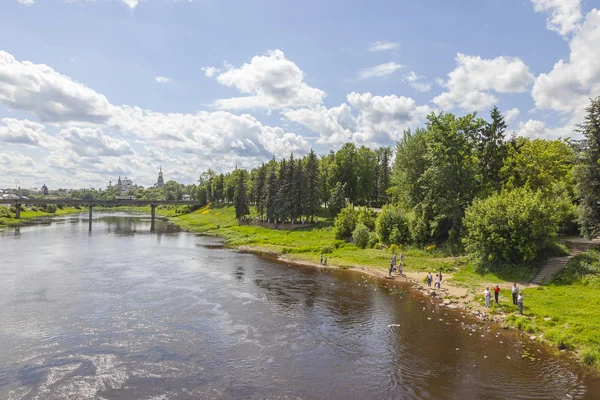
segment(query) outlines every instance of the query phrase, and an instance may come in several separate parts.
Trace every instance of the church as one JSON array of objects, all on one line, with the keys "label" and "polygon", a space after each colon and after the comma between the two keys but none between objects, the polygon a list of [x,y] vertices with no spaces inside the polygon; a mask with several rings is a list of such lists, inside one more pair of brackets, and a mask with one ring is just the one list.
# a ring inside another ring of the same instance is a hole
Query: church
[{"label": "church", "polygon": [[157,181],[154,185],[154,187],[161,188],[164,186],[164,179],[162,169],[162,167],[160,167]]}]

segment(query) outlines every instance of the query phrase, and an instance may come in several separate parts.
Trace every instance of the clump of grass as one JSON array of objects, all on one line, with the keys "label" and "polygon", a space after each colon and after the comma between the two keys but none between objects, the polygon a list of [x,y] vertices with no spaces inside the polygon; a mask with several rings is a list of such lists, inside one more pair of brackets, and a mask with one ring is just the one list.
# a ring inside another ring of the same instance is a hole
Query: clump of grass
[{"label": "clump of grass", "polygon": [[586,365],[594,367],[600,367],[600,351],[596,349],[589,348],[585,348],[581,353],[581,356],[582,360]]}]

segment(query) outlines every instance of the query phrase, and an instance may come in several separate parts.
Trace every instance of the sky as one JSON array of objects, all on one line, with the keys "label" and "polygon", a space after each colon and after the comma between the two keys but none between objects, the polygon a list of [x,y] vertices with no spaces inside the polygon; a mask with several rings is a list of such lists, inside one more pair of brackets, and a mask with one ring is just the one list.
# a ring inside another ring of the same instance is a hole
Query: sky
[{"label": "sky", "polygon": [[269,0],[1,0],[0,9],[0,187],[101,188],[125,175],[141,186],[153,185],[161,166],[166,179],[191,184],[208,168],[221,172],[256,166],[272,157],[302,156],[313,148],[319,155],[339,148],[345,141],[372,147],[393,146],[406,130],[424,126],[429,112],[477,113],[485,119],[495,105],[505,114],[509,133],[534,138],[579,137],[574,128],[582,122],[589,99],[600,95],[600,0],[431,0],[411,1],[305,0],[300,2]]}]

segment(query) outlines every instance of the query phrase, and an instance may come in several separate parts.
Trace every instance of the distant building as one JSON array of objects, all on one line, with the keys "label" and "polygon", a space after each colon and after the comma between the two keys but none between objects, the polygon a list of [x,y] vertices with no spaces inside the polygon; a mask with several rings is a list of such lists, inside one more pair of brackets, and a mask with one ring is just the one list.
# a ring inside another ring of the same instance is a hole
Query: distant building
[{"label": "distant building", "polygon": [[112,186],[112,181],[109,181],[108,189],[112,189],[114,188],[118,195],[119,194],[125,194],[131,191],[135,191],[138,187],[138,186],[134,184],[131,180],[126,177],[125,176],[122,180],[120,176],[119,177],[116,185]]},{"label": "distant building", "polygon": [[46,196],[49,192],[47,186],[44,184],[41,188],[41,190],[42,194]]},{"label": "distant building", "polygon": [[155,185],[154,186],[158,188],[162,188],[164,185],[164,179],[162,169],[162,167],[160,167],[157,181]]}]

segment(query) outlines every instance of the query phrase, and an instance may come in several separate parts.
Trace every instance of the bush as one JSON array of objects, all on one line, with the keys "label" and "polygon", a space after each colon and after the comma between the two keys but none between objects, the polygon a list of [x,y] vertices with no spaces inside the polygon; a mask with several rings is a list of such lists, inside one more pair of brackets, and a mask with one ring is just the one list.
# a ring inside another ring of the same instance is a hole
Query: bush
[{"label": "bush", "polygon": [[51,213],[55,213],[57,210],[57,206],[53,204],[48,204],[50,205],[46,205],[46,212]]},{"label": "bush", "polygon": [[332,246],[326,245],[321,247],[321,253],[324,254],[328,254],[333,253],[334,250]]},{"label": "bush", "polygon": [[365,207],[360,207],[358,213],[357,223],[358,222],[363,224],[371,231],[375,229],[375,224],[377,217],[377,213],[376,213],[372,210]]},{"label": "bush", "polygon": [[375,232],[369,232],[369,237],[368,246],[372,248],[374,248],[378,245],[379,241],[379,237],[377,233]]},{"label": "bush", "polygon": [[351,207],[346,207],[341,210],[337,216],[334,221],[334,225],[335,237],[342,240],[349,238],[356,227],[357,219],[357,212]]},{"label": "bush", "polygon": [[353,240],[355,244],[359,247],[363,249],[368,245],[369,241],[369,228],[362,223],[358,223],[355,229],[352,234]]},{"label": "bush", "polygon": [[[389,205],[384,205],[384,206],[376,221],[375,227],[376,231],[383,242],[400,244],[408,241],[410,237],[410,232],[409,234],[407,219],[399,208]],[[393,229],[397,230],[392,240],[391,236]]]},{"label": "bush", "polygon": [[558,232],[558,223],[556,212],[559,205],[556,200],[539,192],[533,192],[527,189],[521,188],[510,191],[504,191],[494,194],[486,199],[476,200],[467,208],[463,222],[466,232],[463,241],[467,253],[478,262],[483,263],[497,264],[507,262],[517,264],[524,263],[534,260],[543,249],[548,245],[549,241]]}]

